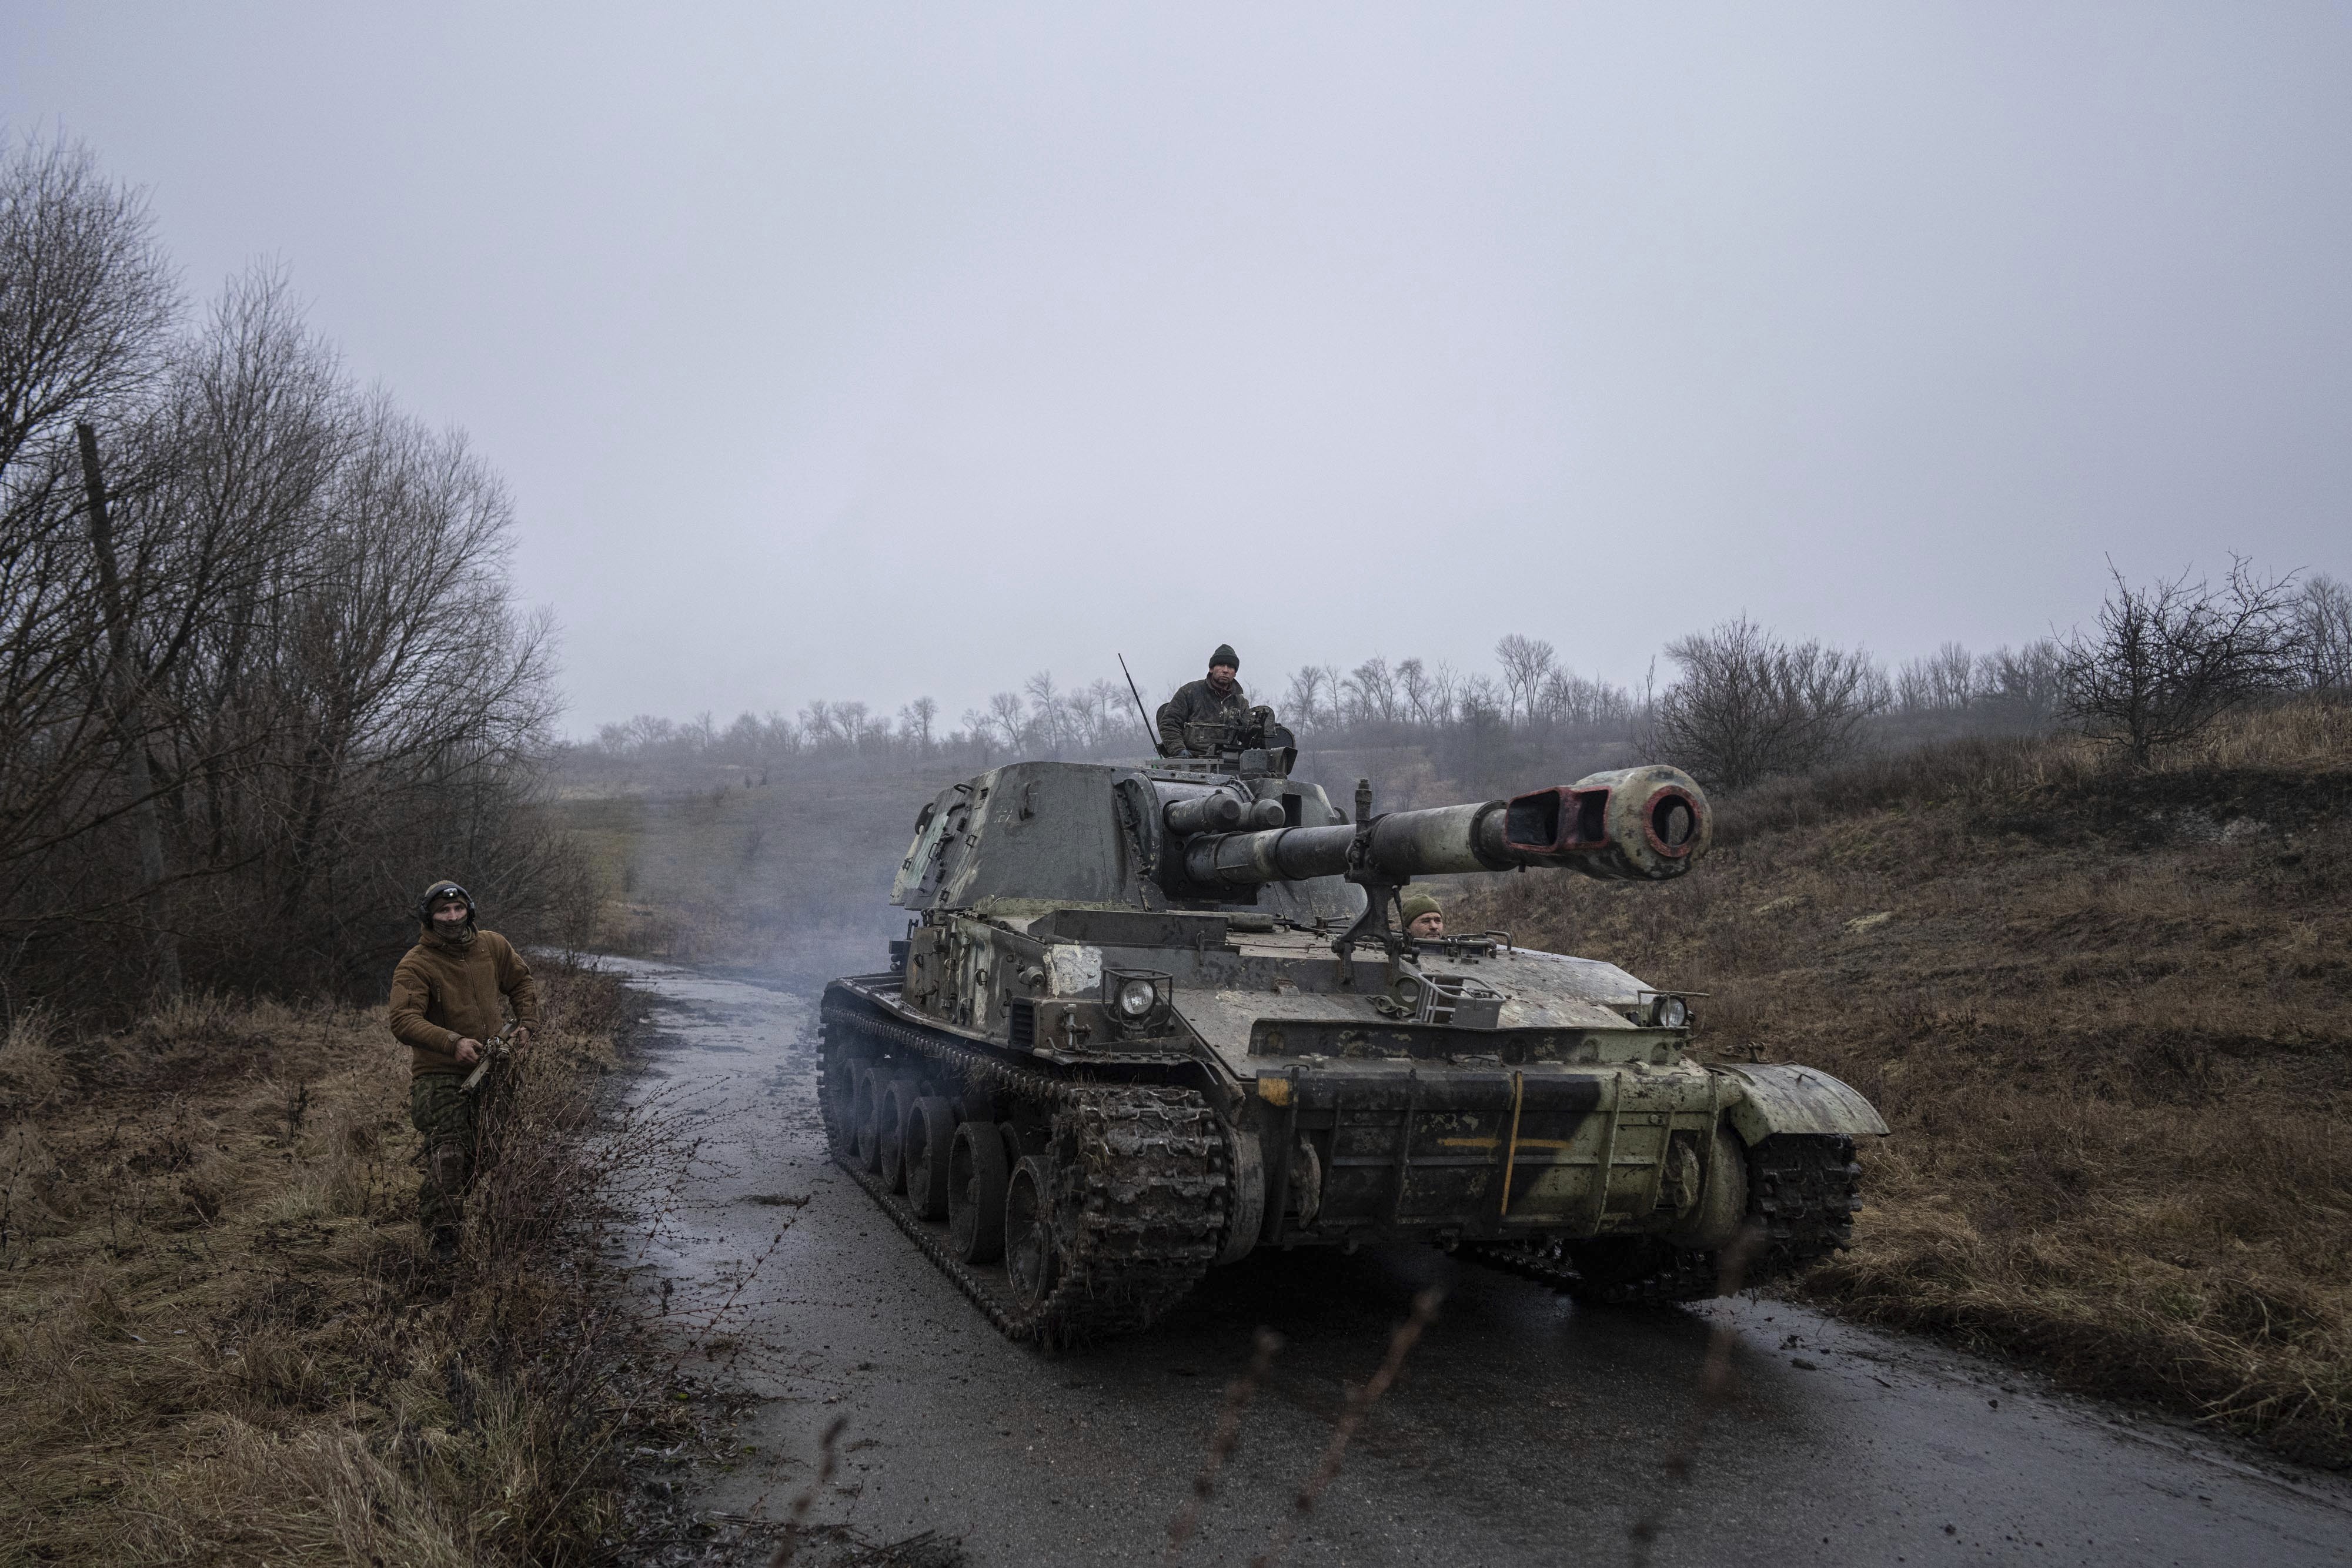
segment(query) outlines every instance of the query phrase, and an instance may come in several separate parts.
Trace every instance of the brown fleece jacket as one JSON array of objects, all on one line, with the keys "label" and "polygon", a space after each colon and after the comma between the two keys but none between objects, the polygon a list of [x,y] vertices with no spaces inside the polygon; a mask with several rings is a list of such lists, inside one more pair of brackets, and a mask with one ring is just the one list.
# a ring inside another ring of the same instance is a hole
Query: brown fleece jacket
[{"label": "brown fleece jacket", "polygon": [[537,991],[528,967],[507,940],[493,931],[478,931],[472,942],[460,947],[426,928],[420,941],[399,961],[392,986],[389,1018],[392,1032],[412,1049],[412,1077],[430,1072],[467,1071],[454,1050],[459,1039],[469,1038],[487,1044],[504,1026],[500,998],[510,999],[517,1023],[535,1030],[541,1018]]}]

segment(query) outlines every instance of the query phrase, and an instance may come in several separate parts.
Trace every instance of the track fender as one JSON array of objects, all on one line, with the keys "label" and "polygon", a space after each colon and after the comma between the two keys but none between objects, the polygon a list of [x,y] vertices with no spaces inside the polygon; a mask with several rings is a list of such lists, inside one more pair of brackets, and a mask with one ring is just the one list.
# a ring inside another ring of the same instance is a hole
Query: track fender
[{"label": "track fender", "polygon": [[1780,1134],[1866,1135],[1885,1135],[1889,1129],[1869,1102],[1846,1083],[1819,1069],[1793,1064],[1720,1064],[1714,1069],[1738,1085],[1741,1093],[1727,1113],[1732,1124],[1744,1142],[1751,1146],[1766,1137]]}]

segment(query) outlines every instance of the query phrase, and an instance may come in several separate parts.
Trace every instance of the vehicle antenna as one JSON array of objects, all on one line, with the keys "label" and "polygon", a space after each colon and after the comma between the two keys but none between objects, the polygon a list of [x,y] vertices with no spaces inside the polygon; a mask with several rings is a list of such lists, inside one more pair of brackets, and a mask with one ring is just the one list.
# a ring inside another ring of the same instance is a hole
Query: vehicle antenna
[{"label": "vehicle antenna", "polygon": [[1118,655],[1147,737],[1150,739],[1155,754],[1164,758],[1167,754],[1165,747],[1157,737],[1130,671],[1125,662],[1123,653]]}]

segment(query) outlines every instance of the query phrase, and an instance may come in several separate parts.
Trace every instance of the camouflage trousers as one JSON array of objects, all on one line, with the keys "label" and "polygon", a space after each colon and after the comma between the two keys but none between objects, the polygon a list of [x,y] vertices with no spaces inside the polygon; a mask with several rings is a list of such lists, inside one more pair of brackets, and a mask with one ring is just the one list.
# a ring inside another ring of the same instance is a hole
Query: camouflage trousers
[{"label": "camouflage trousers", "polygon": [[462,1223],[465,1197],[476,1172],[478,1135],[476,1098],[462,1092],[463,1073],[433,1071],[411,1079],[411,1122],[425,1137],[424,1175],[418,1191],[418,1222],[428,1236],[444,1227],[454,1228]]}]

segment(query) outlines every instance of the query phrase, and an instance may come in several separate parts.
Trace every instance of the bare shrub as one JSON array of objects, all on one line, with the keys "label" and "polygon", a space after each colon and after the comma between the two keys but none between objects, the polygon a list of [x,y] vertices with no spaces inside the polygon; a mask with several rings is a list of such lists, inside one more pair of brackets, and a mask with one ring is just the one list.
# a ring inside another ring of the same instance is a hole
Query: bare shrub
[{"label": "bare shrub", "polygon": [[44,1102],[60,1087],[65,1077],[54,1046],[54,1016],[46,1009],[34,1009],[18,1015],[7,1022],[5,1037],[0,1037],[0,1108],[22,1110]]},{"label": "bare shrub", "polygon": [[2352,590],[2326,574],[2315,574],[2304,580],[2293,609],[2301,663],[2301,683],[2315,690],[2336,693],[2352,692]]},{"label": "bare shrub", "polygon": [[2095,632],[2075,632],[2064,643],[2063,712],[2092,737],[2121,747],[2134,767],[2147,768],[2157,747],[2193,737],[2222,712],[2249,699],[2289,688],[2296,678],[2301,643],[2291,580],[2258,578],[2243,558],[2234,557],[2227,578],[2219,589],[2187,573],[2136,588],[2111,567],[2114,587],[2102,606]]},{"label": "bare shrub", "polygon": [[1865,653],[1831,648],[1814,641],[1791,644],[1743,617],[1668,643],[1667,653],[1681,668],[1681,677],[1658,698],[1653,726],[1655,750],[1708,784],[1737,789],[1772,775],[1806,772],[1853,754],[1864,722],[1890,701],[1885,677]]}]

